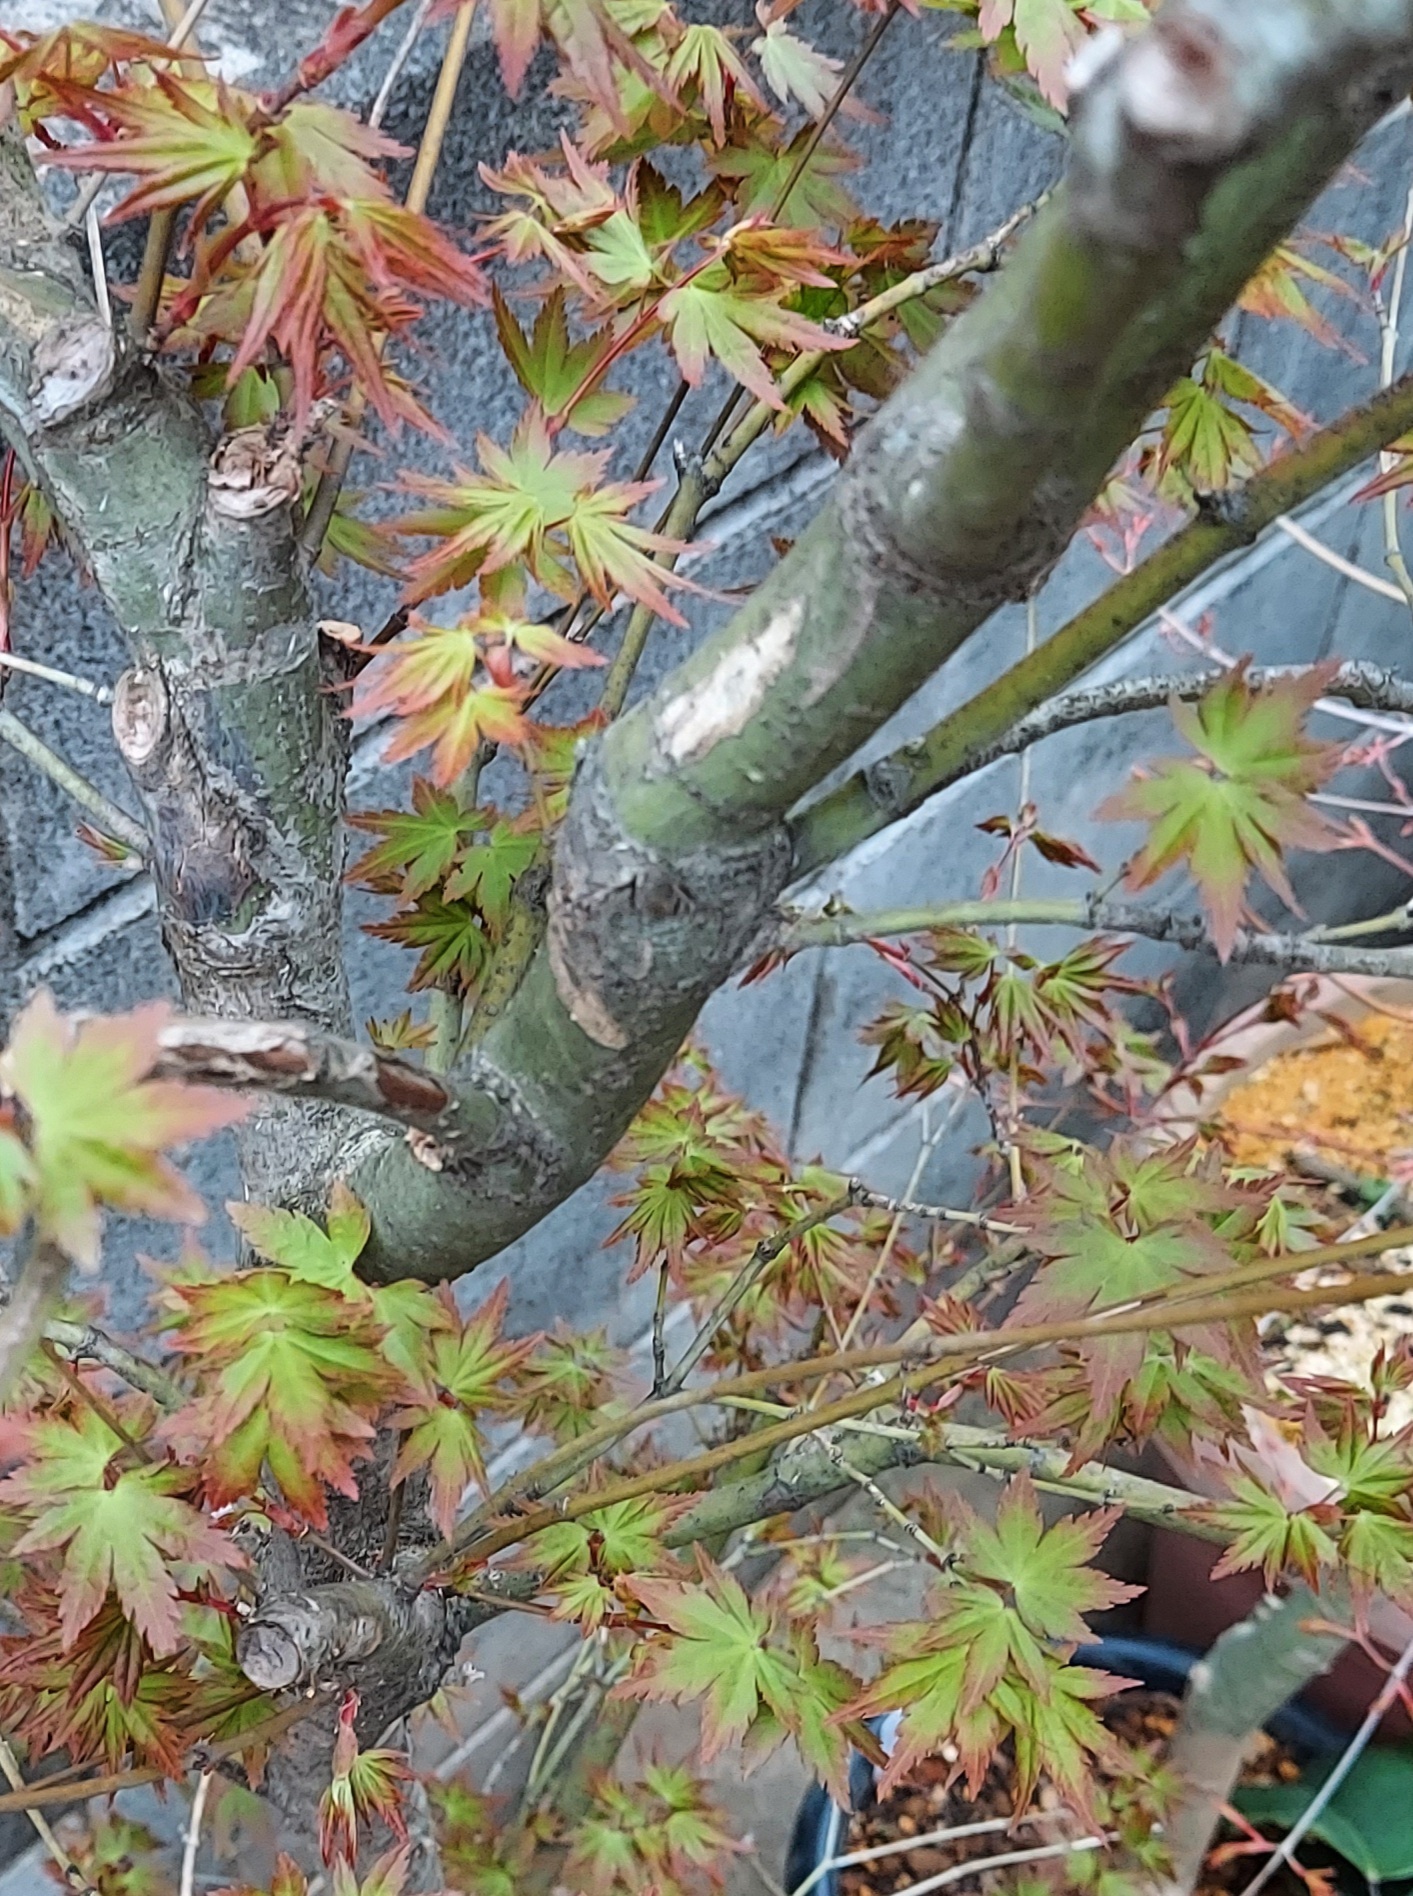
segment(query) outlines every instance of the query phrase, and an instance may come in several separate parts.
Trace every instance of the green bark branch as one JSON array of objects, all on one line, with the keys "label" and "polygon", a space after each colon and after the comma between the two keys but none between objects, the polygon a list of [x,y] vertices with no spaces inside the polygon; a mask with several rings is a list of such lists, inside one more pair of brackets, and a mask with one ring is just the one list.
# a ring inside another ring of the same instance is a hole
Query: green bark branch
[{"label": "green bark branch", "polygon": [[[920,933],[936,928],[979,928],[1025,926],[1059,926],[1087,932],[1130,933],[1195,952],[1218,953],[1205,917],[1092,896],[1081,898],[973,900],[889,911],[824,913],[787,920],[776,938],[787,949],[834,946]],[[1324,974],[1346,974],[1386,978],[1413,975],[1413,948],[1357,949],[1311,935],[1290,935],[1238,929],[1228,956],[1238,962]],[[1396,911],[1381,919],[1387,933],[1401,926]]]},{"label": "green bark branch", "polygon": [[847,757],[999,606],[1026,594],[1054,563],[1115,459],[1266,255],[1413,73],[1413,3],[1365,0],[1334,10],[1316,0],[1177,0],[1148,31],[1113,51],[1077,101],[1070,179],[1026,229],[1003,270],[863,433],[824,510],[749,603],[584,756],[554,860],[546,937],[511,1000],[457,1072],[459,1158],[433,1175],[395,1144],[371,1148],[350,1178],[375,1218],[367,1268],[379,1277],[455,1275],[493,1256],[592,1174],[670,1062],[705,998],[731,972],[795,868],[786,812]]},{"label": "green bark branch", "polygon": [[1413,427],[1413,375],[1381,392],[1232,492],[1213,499],[1185,526],[1034,651],[925,733],[867,765],[800,813],[793,821],[796,873],[802,877],[845,855],[873,835],[910,814],[928,798],[1008,752],[1007,735],[1123,643],[1165,605],[1228,556],[1252,544],[1283,515],[1292,512]]},{"label": "green bark branch", "polygon": [[1182,1715],[1165,1765],[1179,1778],[1179,1797],[1166,1815],[1165,1832],[1174,1865],[1168,1890],[1184,1896],[1196,1886],[1205,1856],[1255,1735],[1284,1703],[1326,1671],[1348,1644],[1346,1636],[1332,1629],[1329,1622],[1347,1620],[1352,1610],[1347,1587],[1335,1580],[1323,1597],[1297,1581],[1282,1598],[1268,1593],[1247,1618],[1225,1632],[1191,1674]]}]

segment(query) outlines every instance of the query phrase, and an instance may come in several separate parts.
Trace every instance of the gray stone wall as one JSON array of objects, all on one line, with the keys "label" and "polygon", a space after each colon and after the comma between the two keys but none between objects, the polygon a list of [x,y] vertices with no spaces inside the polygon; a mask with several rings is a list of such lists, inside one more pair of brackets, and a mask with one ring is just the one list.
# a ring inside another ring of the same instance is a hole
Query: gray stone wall
[{"label": "gray stone wall", "polygon": [[[878,122],[847,128],[864,161],[851,186],[870,212],[937,218],[939,255],[977,238],[1054,180],[1064,151],[983,77],[976,55],[950,48],[956,16],[928,12],[892,26],[860,89]],[[801,1158],[818,1154],[896,1190],[912,1170],[923,1121],[871,1081],[856,1031],[890,989],[887,973],[864,948],[804,955],[760,987],[722,991],[707,1008],[700,1029],[728,1078],[771,1114]],[[105,869],[74,839],[72,813],[52,786],[7,751],[0,755],[0,1010],[9,1012],[42,981],[68,1006],[110,1009],[172,990],[145,882]],[[1192,623],[1210,609],[1219,642],[1274,662],[1337,654],[1399,662],[1410,644],[1408,614],[1312,560],[1277,533],[1217,575],[1181,609]],[[690,567],[712,597],[690,600],[690,630],[658,626],[637,684],[645,690],[731,609],[731,594],[769,569],[773,539],[793,537],[818,506],[833,467],[798,430],[749,456],[701,527],[711,545]],[[972,895],[993,846],[973,825],[1017,800],[1017,765],[1009,761],[941,798],[820,881],[858,905]],[[643,1308],[621,1294],[622,1259],[600,1248],[614,1215],[596,1182],[480,1275],[489,1283],[511,1272],[518,1323],[606,1321],[625,1340],[642,1329]],[[484,38],[472,47],[431,209],[463,231],[491,201],[476,166],[553,140],[558,110],[533,77],[519,106],[506,100]],[[1033,787],[1050,825],[1115,861],[1123,838],[1094,824],[1092,810],[1135,759],[1168,741],[1161,714],[1051,740],[1033,759]],[[476,431],[505,435],[520,403],[483,315],[438,310],[428,322],[420,374],[464,459]],[[110,682],[123,664],[119,642],[99,600],[55,558],[17,592],[14,641],[21,652]],[[315,0],[214,0],[200,31],[228,76],[260,86],[280,76],[332,11]],[[1294,328],[1241,318],[1239,339],[1252,358],[1315,416],[1328,419],[1372,385],[1371,365],[1319,347]],[[1407,117],[1383,128],[1311,220],[1381,238],[1402,214],[1411,148]],[[102,711],[70,695],[14,677],[6,701],[121,803],[127,792]],[[947,665],[878,742],[879,749],[955,705],[1024,649],[1025,613],[1004,612]],[[345,943],[359,1017],[398,1011],[410,960],[359,929],[385,905],[351,894]],[[1365,912],[1399,880],[1367,855],[1321,858],[1300,884],[1313,913]],[[171,1251],[172,1233],[133,1221],[112,1231],[103,1277],[112,1323],[136,1324],[145,1290],[138,1255]],[[927,1124],[946,1127],[923,1184],[933,1194],[965,1191],[980,1125],[962,1102],[935,1101]],[[1084,542],[1072,551],[1037,603],[1041,637],[1104,585],[1107,570]],[[1347,504],[1353,484],[1313,512],[1331,546],[1382,571],[1376,510]],[[443,34],[425,34],[397,95],[387,129],[410,142],[425,116]],[[350,803],[367,809],[402,800],[408,771],[380,763],[381,731],[358,734]],[[676,379],[667,360],[633,365],[642,400],[624,431],[621,464],[630,465]],[[326,589],[330,613],[375,625],[393,598],[388,585],[351,572]],[[841,0],[813,0],[805,28],[843,57],[856,46],[863,23]],[[357,472],[365,486],[389,482],[397,465],[446,466],[439,446],[408,436]],[[192,1157],[191,1172],[216,1207],[238,1189],[228,1144],[218,1139]],[[1193,1003],[1210,1014],[1251,987],[1194,963],[1184,980]],[[364,51],[338,84],[350,104],[369,99],[388,56],[391,34]],[[1182,662],[1162,631],[1148,632],[1109,667],[1114,673]],[[712,384],[686,404],[677,432],[690,442],[722,399]],[[567,717],[586,704],[591,685],[570,675],[555,687],[546,712]],[[37,24],[72,10],[70,0],[21,0],[20,16]],[[744,26],[754,19],[746,0],[719,0],[714,15]],[[1027,864],[1026,890],[1064,885],[1060,873]],[[124,228],[109,239],[115,264],[131,258],[136,234]],[[145,20],[139,0],[115,0],[100,15]],[[230,1241],[218,1212],[205,1236],[218,1250]],[[1372,356],[1372,323],[1360,337]]]}]

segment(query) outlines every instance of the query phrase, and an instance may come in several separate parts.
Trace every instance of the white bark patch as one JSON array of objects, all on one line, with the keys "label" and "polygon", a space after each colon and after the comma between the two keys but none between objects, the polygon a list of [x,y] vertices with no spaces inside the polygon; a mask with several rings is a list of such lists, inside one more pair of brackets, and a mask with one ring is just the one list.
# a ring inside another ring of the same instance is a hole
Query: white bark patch
[{"label": "white bark patch", "polygon": [[1251,131],[1249,103],[1238,86],[1234,55],[1213,20],[1180,14],[1160,17],[1154,27],[1131,42],[1121,70],[1120,97],[1129,124],[1143,136],[1169,144],[1187,161],[1212,163],[1229,156],[1242,144]]},{"label": "white bark patch", "polygon": [[111,717],[114,736],[122,755],[130,765],[139,766],[150,758],[165,735],[167,723],[167,693],[160,675],[153,669],[135,668],[122,673],[115,688]]},{"label": "white bark patch", "polygon": [[69,418],[109,387],[116,359],[115,343],[111,329],[96,316],[50,327],[35,347],[33,358],[32,418],[39,427],[48,427]]},{"label": "white bark patch", "polygon": [[803,601],[795,599],[768,620],[760,632],[729,649],[701,685],[671,700],[659,717],[658,735],[668,758],[677,766],[700,760],[721,741],[738,735],[758,712],[768,691],[793,660],[804,613]]}]

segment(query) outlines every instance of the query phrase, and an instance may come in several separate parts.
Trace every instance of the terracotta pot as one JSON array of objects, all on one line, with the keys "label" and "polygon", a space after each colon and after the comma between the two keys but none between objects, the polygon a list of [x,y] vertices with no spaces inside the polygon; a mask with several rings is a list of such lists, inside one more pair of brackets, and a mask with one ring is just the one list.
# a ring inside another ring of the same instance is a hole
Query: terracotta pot
[{"label": "terracotta pot", "polygon": [[[1263,1020],[1263,1003],[1235,1017],[1214,1041],[1210,1050],[1240,1060],[1241,1068],[1205,1083],[1199,1097],[1191,1088],[1176,1089],[1162,1120],[1174,1137],[1186,1136],[1200,1118],[1210,1118],[1223,1100],[1253,1072],[1279,1054],[1315,1040],[1328,1031],[1314,1015],[1316,1010],[1351,1021],[1378,1009],[1401,1013],[1413,1024],[1413,982],[1342,977],[1340,983],[1318,980],[1305,1024]],[[1244,1618],[1262,1595],[1261,1577],[1249,1573],[1213,1581],[1210,1574],[1221,1550],[1182,1533],[1159,1529],[1153,1536],[1143,1619],[1146,1634],[1204,1651],[1222,1631]],[[1307,1701],[1348,1730],[1358,1725],[1385,1677],[1368,1656],[1352,1650],[1306,1692]],[[1396,1655],[1413,1635],[1413,1619],[1385,1602],[1375,1607],[1371,1629],[1380,1645]],[[1397,1706],[1378,1729],[1381,1741],[1405,1739],[1413,1732],[1413,1721]],[[1197,1491],[1217,1491],[1191,1467],[1170,1466],[1170,1477]]]}]

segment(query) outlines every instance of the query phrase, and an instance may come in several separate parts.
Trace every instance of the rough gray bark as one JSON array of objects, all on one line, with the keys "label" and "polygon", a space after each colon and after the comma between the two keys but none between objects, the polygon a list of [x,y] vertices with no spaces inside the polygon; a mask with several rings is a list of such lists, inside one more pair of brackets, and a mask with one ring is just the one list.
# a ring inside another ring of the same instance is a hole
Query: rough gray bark
[{"label": "rough gray bark", "polygon": [[[259,1019],[302,1018],[339,1033],[351,1025],[345,973],[327,943],[338,939],[346,735],[295,551],[291,505],[298,488],[298,459],[254,430],[213,445],[196,406],[99,320],[76,248],[47,217],[16,124],[0,131],[0,426],[47,495],[113,611],[132,657],[114,695],[113,730],[141,803],[163,934],[191,1011]],[[291,1138],[289,1108],[277,1107],[249,1121],[241,1139],[248,1183],[254,1195],[287,1191],[291,1148],[327,1157],[343,1130],[323,1108],[299,1110],[299,1133]]]}]

